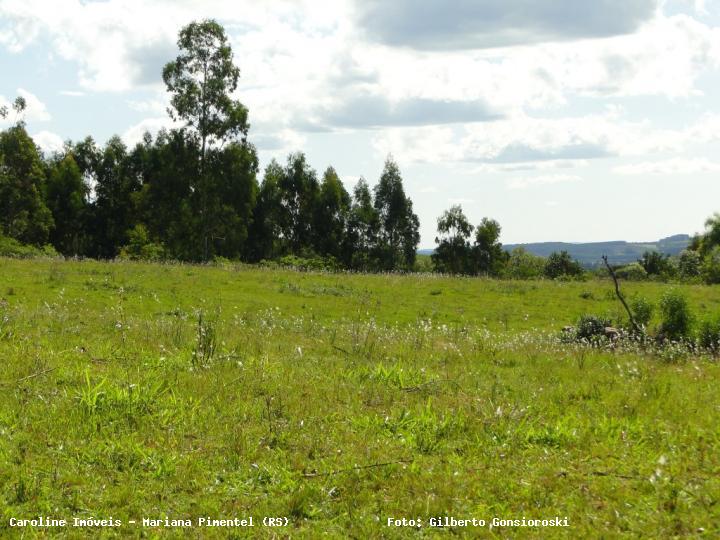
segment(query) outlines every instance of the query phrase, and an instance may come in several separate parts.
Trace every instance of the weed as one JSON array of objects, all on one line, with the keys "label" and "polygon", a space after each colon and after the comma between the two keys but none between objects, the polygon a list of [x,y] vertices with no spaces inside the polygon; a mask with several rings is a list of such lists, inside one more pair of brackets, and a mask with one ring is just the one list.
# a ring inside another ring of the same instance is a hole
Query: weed
[{"label": "weed", "polygon": [[720,349],[720,317],[711,318],[703,320],[700,324],[698,332],[698,341],[700,346],[716,354]]},{"label": "weed", "polygon": [[595,342],[605,336],[605,328],[611,326],[611,320],[606,318],[594,315],[583,315],[578,321],[576,327],[576,337],[580,340],[585,340],[589,342]]},{"label": "weed", "polygon": [[191,361],[193,367],[207,367],[213,359],[215,355],[217,346],[216,321],[206,317],[202,310],[198,314],[198,321],[197,325],[195,346],[192,352]]},{"label": "weed", "polygon": [[635,320],[637,324],[645,328],[649,326],[654,310],[654,305],[644,297],[638,297],[633,299],[630,306]]}]

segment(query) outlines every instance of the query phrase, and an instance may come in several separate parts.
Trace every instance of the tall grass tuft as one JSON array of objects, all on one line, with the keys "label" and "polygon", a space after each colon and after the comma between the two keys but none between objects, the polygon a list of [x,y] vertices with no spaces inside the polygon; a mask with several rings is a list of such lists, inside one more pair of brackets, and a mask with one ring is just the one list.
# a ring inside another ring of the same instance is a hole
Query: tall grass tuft
[{"label": "tall grass tuft", "polygon": [[213,359],[215,355],[217,346],[216,321],[212,319],[207,318],[201,310],[198,315],[198,320],[195,346],[193,351],[191,360],[193,367],[206,367]]}]

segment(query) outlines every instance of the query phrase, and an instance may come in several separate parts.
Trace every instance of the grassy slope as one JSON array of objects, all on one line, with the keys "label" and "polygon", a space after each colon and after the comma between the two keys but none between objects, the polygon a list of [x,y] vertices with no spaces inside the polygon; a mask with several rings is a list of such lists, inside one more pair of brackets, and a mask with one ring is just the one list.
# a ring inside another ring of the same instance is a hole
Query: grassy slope
[{"label": "grassy slope", "polygon": [[[593,537],[602,532],[656,537],[677,534],[718,534],[720,487],[720,368],[712,359],[675,359],[588,350],[560,345],[537,331],[553,332],[585,312],[619,314],[608,283],[503,282],[477,279],[313,274],[240,268],[0,260],[0,491],[0,537],[10,516],[188,517],[289,516],[293,536],[412,536],[415,530],[384,528],[386,517],[570,517],[571,530],[494,530],[496,536]],[[683,287],[698,313],[719,312],[720,288]],[[204,311],[206,344],[215,333],[218,348],[208,361],[198,343],[198,310]],[[626,290],[657,301],[665,285],[630,284]],[[400,460],[408,463],[323,475],[353,467]],[[183,530],[144,530],[149,534],[183,537]],[[271,535],[272,530],[236,530],[236,535]],[[227,531],[193,530],[193,534],[225,536]],[[140,530],[127,527],[113,533],[136,536]],[[490,537],[490,530],[456,530]],[[79,528],[59,532],[80,536]]]}]

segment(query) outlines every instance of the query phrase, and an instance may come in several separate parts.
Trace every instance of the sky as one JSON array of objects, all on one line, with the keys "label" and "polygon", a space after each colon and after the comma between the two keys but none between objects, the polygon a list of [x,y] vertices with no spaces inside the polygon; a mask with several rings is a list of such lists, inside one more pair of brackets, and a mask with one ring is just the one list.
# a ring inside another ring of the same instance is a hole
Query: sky
[{"label": "sky", "polygon": [[[701,232],[705,219],[720,209],[720,0],[333,0],[254,1],[184,0],[0,0],[0,106],[22,95],[29,104],[24,118],[35,141],[48,153],[61,149],[63,141],[91,136],[101,144],[117,133],[130,145],[172,123],[166,112],[168,98],[161,76],[162,66],[177,56],[177,31],[193,20],[214,18],[226,28],[241,75],[236,95],[250,110],[250,141],[257,147],[263,169],[273,157],[283,163],[290,152],[303,151],[319,175],[331,164],[350,190],[361,176],[374,186],[389,155],[397,162],[421,223],[421,248],[433,247],[438,215],[458,203],[474,224],[487,216],[501,223],[503,244],[548,241],[580,242],[613,240],[650,241],[674,234]],[[12,113],[0,128],[14,121]]]}]

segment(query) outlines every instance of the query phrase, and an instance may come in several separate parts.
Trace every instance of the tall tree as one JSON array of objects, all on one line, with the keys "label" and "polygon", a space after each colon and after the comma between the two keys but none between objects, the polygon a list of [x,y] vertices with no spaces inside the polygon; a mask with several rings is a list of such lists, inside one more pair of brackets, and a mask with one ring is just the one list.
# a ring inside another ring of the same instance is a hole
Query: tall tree
[{"label": "tall tree", "polygon": [[87,196],[88,190],[80,170],[72,154],[68,153],[63,158],[56,161],[50,169],[47,186],[47,202],[54,218],[54,227],[51,232],[50,239],[56,249],[65,255],[75,255],[84,254],[84,235],[87,206]]},{"label": "tall tree", "polygon": [[256,174],[258,167],[258,160],[254,149],[248,145],[233,142],[220,149],[211,151],[208,157],[207,187],[208,191],[209,207],[213,209],[214,217],[209,227],[210,241],[210,256],[217,255],[229,258],[237,258],[244,252],[253,210],[256,200],[258,189]]},{"label": "tall tree", "polygon": [[281,214],[280,223],[282,236],[287,242],[290,252],[297,255],[304,255],[306,251],[312,250],[314,237],[313,228],[313,218],[319,194],[319,186],[315,171],[309,166],[303,153],[295,153],[288,156],[286,165],[279,182]]},{"label": "tall tree", "polygon": [[0,233],[28,244],[42,245],[46,243],[53,224],[52,214],[45,204],[46,188],[45,174],[40,152],[21,122],[0,134]]},{"label": "tall tree", "polygon": [[90,141],[86,140],[75,147],[83,168],[89,166],[93,168],[94,197],[93,216],[94,255],[103,258],[112,258],[118,255],[121,247],[127,243],[129,233],[137,220],[134,196],[141,188],[141,174],[122,140],[117,136],[112,136],[102,150],[93,149]]},{"label": "tall tree", "polygon": [[197,140],[184,130],[165,131],[161,130],[154,142],[149,137],[133,150],[134,158],[142,172],[142,189],[131,197],[138,207],[138,216],[146,226],[149,241],[163,244],[167,250],[170,257],[182,260],[195,261],[204,260],[206,253],[200,223],[200,218],[196,210],[199,206],[198,193],[193,190],[193,183],[198,176],[199,150]]},{"label": "tall tree", "polygon": [[239,101],[232,98],[232,93],[236,90],[240,72],[233,62],[233,54],[223,27],[214,20],[204,20],[199,22],[193,22],[181,29],[177,43],[181,53],[175,60],[166,64],[163,70],[163,79],[171,96],[169,111],[171,119],[185,121],[185,128],[190,129],[199,140],[200,148],[199,181],[196,187],[199,194],[199,213],[205,260],[209,257],[212,231],[220,217],[210,205],[211,198],[206,166],[208,147],[240,137],[241,143],[245,144],[249,126],[247,121],[248,111]]},{"label": "tall tree", "polygon": [[476,227],[475,234],[475,243],[473,247],[475,261],[477,272],[490,275],[497,275],[501,272],[502,268],[508,257],[499,240],[501,232],[501,225],[495,220],[487,218],[483,218],[480,224]]},{"label": "tall tree", "polygon": [[256,262],[266,259],[271,259],[283,253],[285,240],[282,236],[281,221],[282,212],[280,186],[284,172],[283,167],[273,158],[265,169],[263,180],[260,186],[250,225],[248,242],[246,248],[246,256],[249,261]]},{"label": "tall tree", "polygon": [[405,194],[401,174],[398,166],[392,158],[388,157],[378,184],[374,187],[375,196],[374,205],[379,217],[378,251],[380,267],[385,270],[410,269],[414,264],[417,246],[419,242],[419,221],[413,210],[412,202]]},{"label": "tall tree", "polygon": [[351,198],[333,167],[328,167],[325,172],[319,190],[318,200],[315,209],[314,229],[316,250],[322,255],[331,256],[337,259],[341,258],[351,202]]},{"label": "tall tree", "polygon": [[472,258],[472,248],[469,240],[474,229],[464,214],[460,205],[455,205],[443,213],[437,221],[438,236],[435,240],[437,247],[431,257],[436,270],[440,272],[455,274],[473,274],[474,270]]},{"label": "tall tree", "polygon": [[377,263],[373,261],[374,252],[376,248],[379,223],[379,217],[373,203],[372,193],[365,179],[361,177],[354,188],[353,192],[352,203],[348,220],[348,226],[343,249],[343,260],[348,267],[363,270],[373,270]]}]

